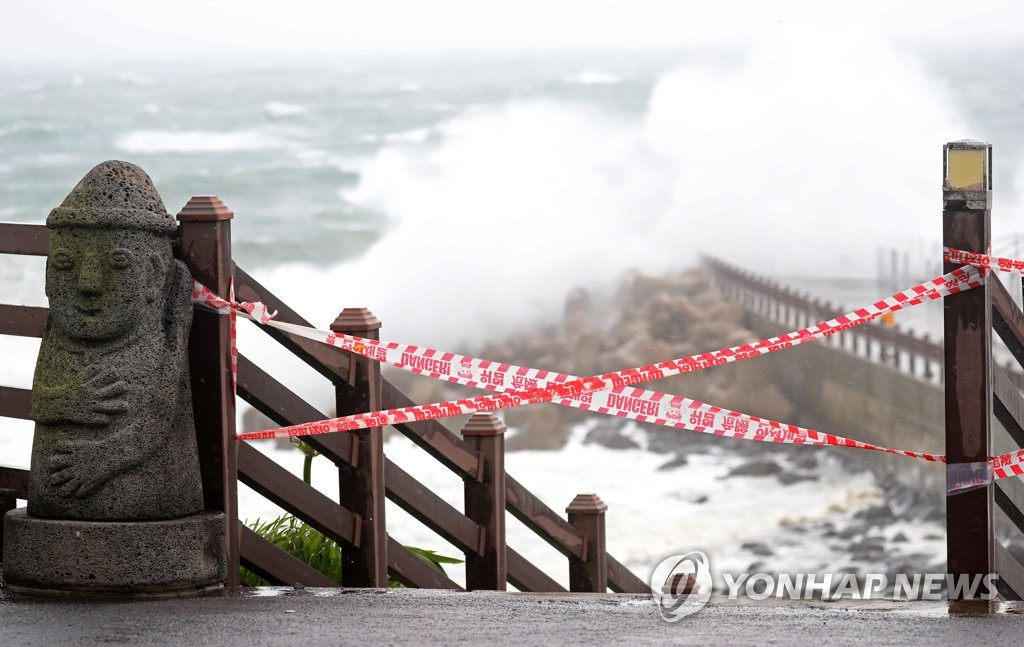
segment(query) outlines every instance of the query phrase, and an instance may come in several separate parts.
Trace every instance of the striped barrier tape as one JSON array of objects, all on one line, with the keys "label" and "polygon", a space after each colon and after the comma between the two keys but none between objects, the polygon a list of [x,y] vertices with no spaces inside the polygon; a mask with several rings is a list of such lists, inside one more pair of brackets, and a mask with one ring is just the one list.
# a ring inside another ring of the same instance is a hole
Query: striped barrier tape
[{"label": "striped barrier tape", "polygon": [[[439,403],[451,415],[550,401],[663,425],[681,418],[686,399],[657,392],[639,391],[637,395],[624,393],[624,389],[632,385],[736,361],[825,337],[867,322],[884,314],[979,285],[982,280],[977,269],[955,271],[904,291],[871,305],[814,326],[760,341],[660,363],[583,379],[565,374],[510,365],[431,349],[367,339],[276,321],[263,305],[258,303],[239,303],[234,307],[197,282],[192,295],[197,304],[222,312],[236,310],[247,317],[290,333],[344,349],[416,373],[465,385],[512,393],[495,402],[493,396]],[[420,405],[424,410],[412,412],[430,417],[442,417],[429,405]],[[541,391],[555,388],[547,398]],[[352,429],[380,425],[363,424]],[[286,435],[282,428],[277,435]]]},{"label": "striped barrier tape", "polygon": [[947,263],[957,263],[986,270],[996,270],[1020,274],[1024,274],[1024,260],[993,256],[986,254],[964,251],[949,247],[945,247],[943,251],[943,260]]},{"label": "striped barrier tape", "polygon": [[[578,379],[563,373],[517,366],[434,349],[364,338],[272,320],[274,315],[261,303],[241,302],[233,308],[244,316],[282,331],[346,350],[417,374],[484,389],[507,391],[531,390],[548,383],[563,384]],[[780,350],[828,336],[863,324],[885,314],[980,285],[983,281],[978,269],[968,268],[955,271],[893,295],[875,303],[813,326],[755,342],[607,374],[612,382],[606,389],[612,389],[712,367]],[[222,299],[196,281],[192,299],[199,305],[225,313],[231,311],[231,302]],[[655,416],[651,406],[637,412],[641,422]]]},{"label": "striped barrier tape", "polygon": [[[718,365],[821,338],[867,322],[881,315],[981,285],[983,273],[970,268],[957,270],[830,321],[762,341],[654,365],[586,378],[510,365],[418,347],[367,339],[275,321],[262,303],[229,303],[196,282],[193,297],[198,304],[223,311],[237,311],[260,323],[360,354],[410,371],[449,381],[509,393],[361,414],[290,427],[238,435],[239,440],[319,434],[459,415],[548,401],[670,427],[730,437],[780,443],[842,446],[897,454],[929,461],[943,461],[945,456],[888,448],[736,412],[687,398],[633,388],[632,384]],[[995,457],[987,465],[996,479],[1024,473],[1024,450]],[[972,480],[962,488],[976,487]],[[950,489],[963,489],[955,483]],[[664,417],[656,417],[664,409]]]}]

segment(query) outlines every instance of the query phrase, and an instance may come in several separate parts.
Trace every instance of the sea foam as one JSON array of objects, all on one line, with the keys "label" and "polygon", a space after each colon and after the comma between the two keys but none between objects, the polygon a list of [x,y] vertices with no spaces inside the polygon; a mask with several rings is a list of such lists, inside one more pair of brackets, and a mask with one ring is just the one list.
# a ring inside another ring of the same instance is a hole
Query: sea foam
[{"label": "sea foam", "polygon": [[307,108],[303,105],[276,101],[269,101],[264,106],[264,110],[267,115],[272,118],[281,118],[299,115],[303,114],[307,112]]},{"label": "sea foam", "polygon": [[536,99],[473,107],[437,127],[424,145],[386,145],[361,168],[358,186],[342,189],[346,201],[391,219],[389,232],[357,259],[333,267],[283,266],[261,275],[267,284],[295,295],[296,306],[329,322],[338,304],[324,300],[319,285],[344,285],[347,301],[369,306],[384,320],[387,337],[436,346],[493,338],[556,311],[570,287],[606,283],[629,267],[653,273],[694,264],[702,250],[763,271],[824,276],[874,276],[877,246],[936,233],[939,228],[936,206],[941,143],[972,133],[941,88],[916,62],[869,35],[782,29],[766,37],[732,68],[693,62],[663,76],[652,89],[646,113],[635,118],[564,100]]},{"label": "sea foam", "polygon": [[613,85],[621,82],[621,78],[613,74],[592,70],[586,70],[570,75],[563,78],[564,82],[581,85]]},{"label": "sea foam", "polygon": [[192,130],[182,131],[158,130],[135,130],[118,137],[114,145],[121,150],[132,153],[211,153],[260,150],[283,147],[283,143],[278,137],[258,129],[241,130],[221,132]]}]

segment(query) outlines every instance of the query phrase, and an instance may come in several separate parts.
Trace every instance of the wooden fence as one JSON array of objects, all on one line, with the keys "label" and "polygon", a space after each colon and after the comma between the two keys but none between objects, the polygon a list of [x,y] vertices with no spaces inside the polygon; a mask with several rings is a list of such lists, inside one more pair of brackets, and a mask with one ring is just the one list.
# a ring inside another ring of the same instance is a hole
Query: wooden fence
[{"label": "wooden fence", "polygon": [[[504,470],[504,425],[491,414],[476,414],[458,434],[435,420],[393,426],[465,482],[465,511],[458,510],[385,457],[381,428],[302,438],[339,468],[340,500],[331,500],[245,442],[235,441],[235,396],[232,392],[228,317],[196,309],[190,339],[190,367],[206,509],[226,513],[230,587],[238,586],[239,566],[243,565],[271,582],[283,585],[385,587],[389,574],[408,586],[455,589],[459,586],[388,535],[383,501],[387,498],[466,554],[466,588],[504,590],[507,582],[524,591],[565,591],[554,579],[505,544],[506,510],[568,559],[570,591],[648,592],[647,585],[605,551],[605,505],[593,494],[577,496],[567,507],[568,518],[563,518]],[[264,302],[284,322],[311,325],[231,260],[231,212],[216,196],[195,196],[179,212],[179,234],[174,251],[199,281],[224,296],[233,277],[238,300]],[[264,326],[262,330],[335,386],[338,415],[415,404],[382,377],[378,363]],[[342,546],[343,580],[336,583],[252,532],[237,519],[237,481],[242,482]],[[284,386],[270,372],[239,353],[236,394],[282,427],[329,417]],[[42,225],[0,224],[0,253],[46,256],[50,232]],[[47,321],[47,308],[0,304],[0,334],[41,337]],[[331,329],[375,339],[381,324],[366,308],[343,309]],[[29,419],[30,390],[0,385],[0,416]],[[12,489],[20,499],[28,496],[28,470],[0,466],[0,488]]]},{"label": "wooden fence", "polygon": [[[842,307],[782,284],[775,280],[743,269],[709,256],[703,256],[701,260],[720,293],[731,300],[741,303],[752,313],[782,326],[787,330],[794,330],[828,320],[848,311]],[[895,370],[938,385],[942,383],[943,346],[926,334],[922,335],[899,327],[868,324],[817,341],[848,352],[865,360],[884,364]]]},{"label": "wooden fence", "polygon": [[[1021,599],[1024,594],[1024,566],[1006,549],[1011,542],[1024,547],[1024,485],[1018,477],[991,481],[981,487],[957,489],[951,487],[971,476],[985,475],[990,456],[1024,448],[1024,315],[1002,283],[994,275],[984,286],[945,298],[943,343],[895,327],[867,324],[818,341],[945,388],[945,441],[947,461],[947,570],[952,576],[998,574],[998,589],[1005,599]],[[987,254],[991,246],[991,146],[976,142],[953,142],[943,148],[943,246]],[[847,310],[713,258],[703,257],[703,263],[722,294],[743,304],[753,313],[792,330],[832,318]],[[1014,359],[1001,368],[993,359],[992,330],[1001,339]],[[966,172],[973,181],[964,186],[957,185],[965,162],[981,165]],[[944,273],[959,266],[946,263]]]},{"label": "wooden fence", "polygon": [[[945,427],[947,466],[947,571],[954,576],[997,574],[1000,593],[1010,600],[1024,597],[1024,568],[1005,547],[1010,540],[1024,546],[1024,484],[1016,477],[992,481],[988,458],[994,454],[1024,448],[1024,398],[1010,373],[992,361],[992,330],[997,333],[1018,363],[1024,366],[1024,315],[1001,282],[991,275],[982,287],[946,297],[944,305]],[[943,175],[943,246],[973,252],[988,253],[991,248],[991,146],[978,142],[954,142],[944,146]],[[958,482],[978,473],[989,478],[981,487],[954,489]],[[1000,541],[997,532],[1007,532],[1007,542]],[[958,265],[946,263],[944,272],[952,271]]]}]

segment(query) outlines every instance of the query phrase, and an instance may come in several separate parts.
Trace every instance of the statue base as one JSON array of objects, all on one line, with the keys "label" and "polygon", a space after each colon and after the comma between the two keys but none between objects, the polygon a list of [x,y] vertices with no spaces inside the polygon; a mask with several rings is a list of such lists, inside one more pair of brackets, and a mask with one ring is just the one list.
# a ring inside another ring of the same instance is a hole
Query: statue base
[{"label": "statue base", "polygon": [[141,596],[194,594],[223,586],[226,574],[226,556],[224,518],[223,513],[203,513],[175,519],[154,521],[88,521],[30,517],[24,507],[6,513],[3,522],[3,580],[12,591],[46,594],[91,593]]}]

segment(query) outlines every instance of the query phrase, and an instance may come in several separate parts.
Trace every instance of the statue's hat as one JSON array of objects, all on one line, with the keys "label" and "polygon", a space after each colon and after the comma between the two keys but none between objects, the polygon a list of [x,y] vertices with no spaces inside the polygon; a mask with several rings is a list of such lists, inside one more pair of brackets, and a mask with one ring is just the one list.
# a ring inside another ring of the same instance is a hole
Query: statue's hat
[{"label": "statue's hat", "polygon": [[51,211],[46,222],[48,228],[72,227],[127,229],[141,230],[161,234],[173,234],[176,229],[176,220],[166,210],[165,206],[152,181],[143,169],[127,162],[112,160],[96,165],[74,188],[59,206]]}]

